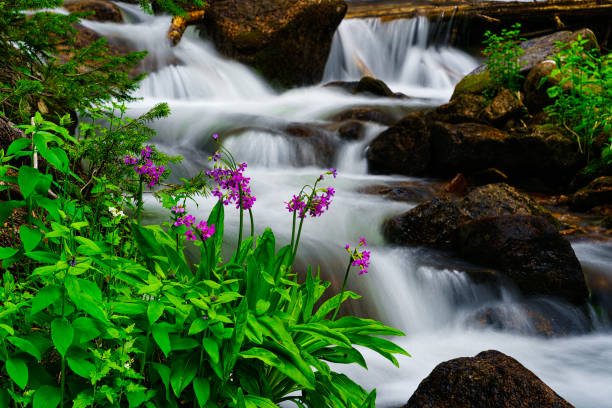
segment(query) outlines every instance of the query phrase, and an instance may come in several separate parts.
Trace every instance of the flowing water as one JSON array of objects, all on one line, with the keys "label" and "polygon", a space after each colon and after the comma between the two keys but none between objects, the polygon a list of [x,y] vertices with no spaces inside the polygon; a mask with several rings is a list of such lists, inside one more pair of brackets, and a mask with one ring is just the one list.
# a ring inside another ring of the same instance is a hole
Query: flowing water
[{"label": "flowing water", "polygon": [[[440,362],[460,356],[470,356],[487,349],[497,349],[518,359],[567,400],[581,408],[612,407],[612,338],[605,323],[598,322],[597,330],[590,330],[591,323],[574,308],[547,299],[523,300],[512,287],[473,282],[463,270],[471,268],[442,254],[417,248],[396,248],[385,244],[379,228],[384,219],[412,208],[418,203],[397,202],[358,192],[365,186],[390,184],[400,181],[428,182],[424,180],[368,175],[364,152],[368,143],[385,127],[369,124],[361,141],[344,141],[327,126],[330,117],[353,106],[372,106],[400,110],[443,103],[449,98],[455,83],[478,64],[476,60],[461,51],[439,44],[429,44],[431,29],[426,19],[400,20],[384,24],[376,20],[351,20],[342,22],[335,37],[325,73],[325,80],[358,80],[365,68],[413,99],[390,99],[351,95],[334,88],[315,86],[277,92],[247,67],[219,56],[210,42],[200,38],[190,29],[177,47],[171,48],[165,38],[170,18],[147,16],[131,5],[120,4],[130,23],[122,24],[88,22],[84,24],[106,36],[122,38],[137,48],[151,51],[145,66],[154,70],[143,82],[138,94],[142,99],[130,105],[130,113],[136,115],[161,102],[169,102],[173,115],[153,124],[159,135],[153,141],[164,152],[184,155],[184,163],[173,170],[176,177],[190,176],[209,166],[207,158],[214,150],[211,133],[219,133],[226,147],[241,161],[246,161],[256,200],[254,211],[257,228],[272,227],[280,245],[290,240],[290,217],[283,202],[331,166],[339,168],[338,179],[326,178],[324,184],[338,189],[331,208],[320,218],[306,220],[298,262],[319,265],[324,276],[338,286],[347,261],[344,244],[354,245],[360,236],[366,236],[372,251],[372,264],[367,275],[350,277],[349,286],[364,295],[362,300],[353,304],[353,311],[364,316],[373,316],[406,332],[406,337],[398,340],[413,356],[400,359],[400,369],[366,351],[369,372],[357,367],[342,368],[367,388],[378,388],[378,407],[395,407],[404,404],[420,382]],[[534,336],[536,328],[527,315],[525,305],[550,313],[567,323],[575,334],[566,337],[549,339]],[[576,246],[580,260],[612,276],[611,246],[589,243]],[[484,329],[476,322],[489,310],[499,311],[507,323],[498,330]],[[230,238],[237,236],[237,212],[228,208],[226,229]],[[203,199],[190,212],[205,218],[214,201]],[[297,124],[314,135],[311,139],[292,136],[287,129]],[[334,153],[320,153],[323,146]]]}]

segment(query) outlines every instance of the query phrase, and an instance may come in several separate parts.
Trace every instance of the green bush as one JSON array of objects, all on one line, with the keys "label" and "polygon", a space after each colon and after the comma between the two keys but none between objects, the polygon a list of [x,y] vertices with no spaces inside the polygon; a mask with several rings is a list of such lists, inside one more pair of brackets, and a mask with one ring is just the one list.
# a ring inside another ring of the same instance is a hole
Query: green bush
[{"label": "green bush", "polygon": [[[311,188],[305,188],[286,205],[293,214],[292,243],[278,249],[271,229],[258,236],[239,237],[231,259],[222,259],[224,204],[235,204],[240,212],[240,232],[244,213],[255,203],[242,172],[247,165],[235,163],[223,150],[214,156],[215,168],[208,173],[219,184],[208,188],[220,199],[206,220],[199,223],[185,212],[194,185],[159,193],[165,208],[170,210],[166,224],[143,226],[139,221],[143,187],[162,183],[166,167],[157,163],[152,147],[126,145],[124,152],[115,152],[137,176],[131,182],[141,187],[122,189],[97,202],[80,200],[78,191],[84,183],[74,172],[68,152],[85,152],[81,159],[93,154],[63,128],[36,116],[32,125],[22,127],[28,137],[14,141],[6,151],[0,151],[0,187],[10,198],[0,203],[0,225],[8,220],[15,209],[24,209],[28,219],[19,228],[10,247],[0,247],[0,258],[4,270],[0,293],[0,406],[44,408],[67,407],[273,407],[285,400],[306,407],[374,407],[375,391],[369,393],[344,375],[333,371],[327,362],[367,365],[356,344],[374,350],[397,365],[394,355],[408,353],[383,337],[403,334],[374,320],[346,316],[336,319],[341,303],[359,296],[343,287],[341,293],[324,298],[328,284],[309,268],[302,280],[293,268],[302,225],[307,215],[318,216],[329,206],[334,189],[317,187],[330,170],[319,177]],[[352,265],[358,265],[363,273],[369,262],[369,252],[347,248],[349,252],[345,283]],[[12,166],[18,160],[33,158],[36,153],[48,162],[44,170],[33,165]],[[193,244],[199,251],[199,259],[189,263],[186,252]],[[108,180],[94,181],[94,191],[108,191]]]},{"label": "green bush", "polygon": [[[554,101],[551,105],[545,108],[551,120],[564,128],[577,143],[579,150],[583,153],[588,161],[592,158],[591,153],[593,144],[597,137],[610,132],[612,124],[612,54],[600,55],[599,50],[585,50],[585,44],[589,41],[578,36],[578,40],[569,44],[557,43],[558,52],[555,57],[556,67],[551,73],[550,77],[544,78],[542,84],[550,78],[558,83],[547,90],[548,94]],[[607,164],[612,163],[610,144],[603,150],[602,157]]]},{"label": "green bush", "polygon": [[503,29],[500,34],[495,34],[488,30],[484,33],[485,38],[482,42],[487,45],[483,52],[487,59],[487,70],[490,74],[491,80],[497,89],[504,87],[514,91],[519,91],[524,76],[519,73],[522,65],[520,58],[524,51],[519,44],[526,40],[520,37],[520,24],[516,23],[509,29]]}]

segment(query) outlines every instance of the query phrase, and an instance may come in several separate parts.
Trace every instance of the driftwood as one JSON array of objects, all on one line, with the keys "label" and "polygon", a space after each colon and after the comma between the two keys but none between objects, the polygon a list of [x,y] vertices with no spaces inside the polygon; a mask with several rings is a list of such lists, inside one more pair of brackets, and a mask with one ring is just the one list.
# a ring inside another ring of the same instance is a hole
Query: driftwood
[{"label": "driftwood", "polygon": [[205,9],[198,9],[194,10],[188,11],[186,16],[175,16],[172,18],[172,22],[167,34],[167,38],[171,41],[173,46],[177,45],[180,41],[182,37],[187,26],[190,25],[202,23],[205,15]]},{"label": "driftwood", "polygon": [[388,1],[361,1],[349,2],[349,7],[345,18],[361,18],[376,17],[386,20],[424,16],[431,20],[452,23],[454,29],[462,30],[461,36],[464,43],[476,44],[482,40],[482,33],[486,30],[499,30],[517,22],[522,24],[522,31],[526,37],[544,34],[564,28],[569,29],[586,27],[594,30],[605,49],[609,40],[612,23],[612,0],[552,0],[527,2],[476,1],[436,0],[427,1],[421,0],[412,1],[390,0]]}]

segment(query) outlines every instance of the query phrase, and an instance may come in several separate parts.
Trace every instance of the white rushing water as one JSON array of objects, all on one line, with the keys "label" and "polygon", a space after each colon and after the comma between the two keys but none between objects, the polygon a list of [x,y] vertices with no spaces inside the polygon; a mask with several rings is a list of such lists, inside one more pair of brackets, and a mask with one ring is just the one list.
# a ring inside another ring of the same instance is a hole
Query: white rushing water
[{"label": "white rushing water", "polygon": [[[582,333],[563,338],[546,339],[533,336],[535,329],[527,317],[523,300],[512,288],[475,283],[449,260],[445,266],[435,262],[437,253],[416,248],[398,248],[385,245],[380,229],[383,220],[418,204],[392,201],[358,192],[360,188],[373,185],[387,185],[399,181],[424,181],[397,177],[368,175],[364,152],[368,143],[385,127],[369,124],[361,141],[342,141],[336,132],[325,127],[328,118],[348,108],[365,105],[403,109],[424,104],[416,100],[374,98],[350,95],[338,89],[314,86],[278,93],[247,67],[219,56],[211,43],[189,31],[177,47],[171,49],[165,37],[170,18],[143,15],[135,6],[120,4],[130,19],[130,24],[84,23],[108,37],[120,37],[137,48],[151,51],[145,66],[156,69],[143,82],[138,95],[143,99],[130,105],[130,113],[137,115],[161,101],[168,102],[173,115],[154,124],[158,134],[154,141],[162,151],[185,156],[184,164],[174,169],[175,176],[191,176],[207,166],[207,157],[214,151],[211,134],[216,132],[238,160],[247,162],[256,200],[254,211],[257,228],[272,227],[280,245],[290,240],[290,218],[283,203],[330,166],[339,168],[338,179],[326,178],[324,184],[338,189],[332,205],[323,217],[306,221],[300,251],[300,262],[321,266],[323,275],[338,287],[346,264],[345,243],[355,244],[360,236],[368,237],[373,256],[369,274],[350,277],[349,286],[364,295],[362,300],[353,304],[355,313],[374,317],[405,331],[407,336],[399,341],[414,357],[402,358],[399,370],[379,357],[366,352],[370,370],[352,367],[343,369],[369,389],[378,388],[378,407],[395,407],[404,404],[420,382],[440,362],[460,356],[471,356],[490,348],[512,355],[565,398],[580,408],[612,407],[612,338],[604,326],[598,331],[585,333],[587,324],[574,308],[546,300],[533,301],[540,310],[551,310]],[[340,25],[325,73],[325,80],[357,80],[361,75],[359,64],[385,80],[393,90],[443,103],[459,78],[474,68],[475,60],[459,50],[441,45],[428,45],[428,21],[418,18],[383,24],[376,20],[346,20]],[[585,243],[578,251],[581,261],[595,263],[612,275],[609,259],[612,248]],[[499,311],[521,331],[482,329],[476,322],[488,310]],[[316,135],[317,144],[289,135],[287,127],[298,123]],[[237,235],[237,213],[228,207],[226,229],[231,239]],[[190,212],[205,219],[214,201],[202,199]],[[335,153],[325,155],[320,150],[321,143]]]}]

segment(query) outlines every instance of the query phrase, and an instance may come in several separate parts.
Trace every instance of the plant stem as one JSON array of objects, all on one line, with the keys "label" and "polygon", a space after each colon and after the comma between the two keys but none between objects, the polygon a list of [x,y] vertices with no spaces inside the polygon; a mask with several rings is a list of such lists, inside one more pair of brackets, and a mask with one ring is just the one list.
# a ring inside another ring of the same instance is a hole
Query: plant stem
[{"label": "plant stem", "polygon": [[239,223],[238,240],[237,244],[236,255],[239,253],[242,239],[243,228],[244,216],[242,193],[242,189],[240,185],[239,186],[239,206],[240,210],[239,217]]},{"label": "plant stem", "polygon": [[331,320],[334,321],[338,313],[340,307],[343,301],[343,296],[348,278],[350,269],[352,262],[352,257],[350,257],[349,260],[345,274],[339,298],[338,303],[335,310]]},{"label": "plant stem", "polygon": [[141,224],[141,217],[143,202],[142,203],[143,189],[143,178],[141,174],[139,182],[139,186],[137,194],[137,222],[140,227]]},{"label": "plant stem", "polygon": [[249,211],[250,222],[251,234],[250,233],[251,238],[254,237],[254,219],[252,210],[249,207],[248,211]]}]

